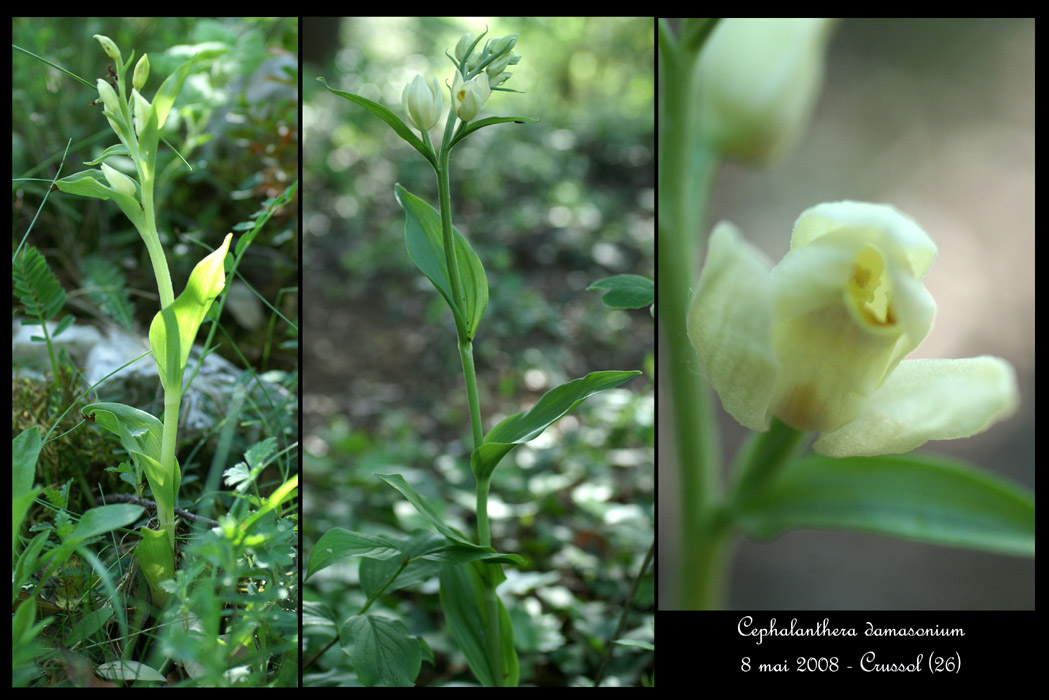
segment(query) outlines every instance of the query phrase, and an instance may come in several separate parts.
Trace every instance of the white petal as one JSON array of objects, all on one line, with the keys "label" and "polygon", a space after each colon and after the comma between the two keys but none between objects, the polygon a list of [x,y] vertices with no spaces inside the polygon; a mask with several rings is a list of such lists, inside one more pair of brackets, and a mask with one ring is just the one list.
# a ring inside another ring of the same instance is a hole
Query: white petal
[{"label": "white petal", "polygon": [[860,417],[840,429],[821,435],[814,445],[815,452],[833,457],[864,456],[907,452],[930,440],[965,438],[982,431],[1013,413],[1018,405],[1019,397],[1015,373],[1011,365],[999,357],[982,356],[967,359],[906,361],[901,363],[881,388],[872,396]]},{"label": "white petal", "polygon": [[931,239],[917,223],[890,205],[847,201],[825,203],[812,207],[801,214],[796,222],[791,242],[791,250],[806,245],[823,236],[847,229],[860,232],[861,236],[881,250],[893,256],[890,265],[906,265],[916,279],[922,280],[937,255],[937,248]]},{"label": "white petal", "polygon": [[744,241],[736,227],[727,222],[717,224],[710,238],[706,262],[688,312],[688,335],[697,352],[711,384],[720,396],[724,409],[740,423],[753,430],[764,431],[769,428],[769,407],[778,367],[773,345],[773,287],[769,262],[762,252]]}]

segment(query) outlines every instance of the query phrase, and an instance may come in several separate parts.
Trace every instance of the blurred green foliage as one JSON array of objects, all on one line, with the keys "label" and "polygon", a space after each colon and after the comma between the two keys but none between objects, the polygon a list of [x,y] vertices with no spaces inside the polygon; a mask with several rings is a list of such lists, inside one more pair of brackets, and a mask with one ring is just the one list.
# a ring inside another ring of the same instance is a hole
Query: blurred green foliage
[{"label": "blurred green foliage", "polygon": [[[496,549],[526,556],[528,569],[507,568],[508,581],[499,589],[514,617],[522,680],[539,685],[576,685],[594,671],[652,538],[654,513],[652,360],[654,325],[648,310],[609,309],[589,284],[618,273],[654,277],[654,202],[653,21],[612,18],[356,18],[304,20],[304,273],[304,385],[306,551],[331,526],[369,532],[408,532],[426,525],[375,473],[400,473],[455,526],[474,532],[469,419],[452,319],[447,307],[406,255],[404,216],[393,195],[396,182],[436,206],[436,177],[421,156],[368,111],[330,93],[317,81],[372,99],[402,115],[401,90],[418,72],[441,82],[446,113],[453,66],[445,55],[466,31],[491,37],[520,33],[515,52],[523,56],[507,86],[525,93],[494,92],[478,116],[538,116],[538,124],[502,124],[483,129],[457,146],[451,157],[452,222],[470,241],[485,267],[491,297],[474,346],[484,427],[533,403],[545,390],[595,369],[645,369],[647,374],[585,403],[535,441],[516,450],[495,473],[489,505]],[[454,642],[442,626],[435,580],[381,598],[381,604],[424,638],[436,656],[436,667],[424,662],[420,686],[469,679]],[[307,582],[306,599],[344,619],[364,603],[353,563],[333,566]],[[336,645],[307,673],[306,684],[359,684]],[[606,684],[638,684],[653,655],[618,647]],[[642,584],[625,636],[650,640],[654,599],[651,572]],[[311,659],[332,637],[319,615],[306,628],[304,659]],[[443,119],[430,136],[440,141]]]}]

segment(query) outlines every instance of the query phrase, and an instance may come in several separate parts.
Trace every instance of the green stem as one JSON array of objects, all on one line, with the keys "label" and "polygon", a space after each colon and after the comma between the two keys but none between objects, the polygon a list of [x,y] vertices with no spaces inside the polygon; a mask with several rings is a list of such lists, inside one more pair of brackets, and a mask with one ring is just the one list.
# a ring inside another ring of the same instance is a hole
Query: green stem
[{"label": "green stem", "polygon": [[[181,398],[180,392],[170,391],[165,391],[165,404],[161,450],[161,467],[170,480],[174,480],[175,468],[175,453]],[[161,527],[168,535],[169,542],[173,551],[175,544],[174,509],[177,492],[173,492],[171,501],[163,494],[154,494],[157,504],[157,512]]]},{"label": "green stem", "polygon": [[[442,236],[453,297],[461,311],[456,317],[458,344],[466,386],[471,425],[473,448],[477,449],[483,442],[483,430],[472,348],[473,344],[463,323],[464,313],[466,306],[462,290],[462,283],[455,253],[451,214],[449,169],[450,137],[454,121],[454,112],[450,112],[438,160],[437,172],[442,230]],[[502,654],[500,633],[499,602],[493,581],[502,579],[500,564],[486,564],[486,575],[482,576],[487,623],[487,652],[493,680],[497,686],[503,686]],[[478,530],[478,541],[482,546],[491,547],[491,539],[487,507],[487,501],[490,484],[490,477],[476,479],[476,494]]]},{"label": "green stem", "polygon": [[708,579],[711,566],[723,561],[724,542],[713,530],[713,512],[719,498],[719,448],[712,421],[709,391],[695,367],[695,353],[687,336],[687,310],[698,261],[699,236],[705,216],[706,197],[712,183],[716,160],[697,138],[695,107],[692,91],[699,51],[683,49],[668,33],[669,28],[661,24],[661,59],[659,184],[660,214],[658,246],[660,324],[666,356],[660,366],[665,378],[663,386],[671,388],[672,428],[680,477],[681,511],[684,515],[680,532],[681,558],[678,607],[689,608],[717,606],[717,602],[711,598],[720,587]]},{"label": "green stem", "polygon": [[463,369],[470,415],[473,443],[473,448],[477,449],[483,442],[483,432],[475,370],[472,351],[473,345],[472,341],[459,339],[459,350]]},{"label": "green stem", "polygon": [[[157,282],[161,309],[168,308],[174,301],[173,286],[163,247],[157,230],[153,194],[152,164],[143,164],[139,168],[141,195],[146,230],[141,233],[151,260]],[[163,427],[161,450],[161,468],[170,480],[174,480],[177,436],[181,399],[181,389],[165,389]],[[162,529],[166,531],[173,552],[175,544],[174,519],[173,510],[178,493],[173,493],[171,500],[162,494],[154,494],[158,505],[158,517]]]}]

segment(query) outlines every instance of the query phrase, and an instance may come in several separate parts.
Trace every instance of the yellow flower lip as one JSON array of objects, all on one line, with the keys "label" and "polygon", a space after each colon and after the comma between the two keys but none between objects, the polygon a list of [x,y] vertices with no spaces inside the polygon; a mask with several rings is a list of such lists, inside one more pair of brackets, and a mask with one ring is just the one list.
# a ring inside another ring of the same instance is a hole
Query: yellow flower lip
[{"label": "yellow flower lip", "polygon": [[829,456],[854,456],[908,451],[928,440],[967,437],[1010,415],[1019,400],[1014,371],[999,358],[903,361],[930,331],[936,306],[922,282],[936,254],[935,244],[915,222],[890,206],[855,202],[834,202],[809,208],[796,221],[790,251],[775,267],[728,222],[719,223],[710,237],[707,259],[689,309],[688,333],[708,378],[726,410],[743,425],[756,431],[767,431],[772,415],[795,428],[823,432],[814,449]]}]

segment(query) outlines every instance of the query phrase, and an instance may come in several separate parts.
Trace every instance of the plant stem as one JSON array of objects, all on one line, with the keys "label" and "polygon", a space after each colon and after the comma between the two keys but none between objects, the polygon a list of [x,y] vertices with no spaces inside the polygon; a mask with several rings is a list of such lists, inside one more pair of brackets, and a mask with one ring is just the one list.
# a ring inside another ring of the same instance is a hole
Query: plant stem
[{"label": "plant stem", "polygon": [[[466,306],[454,245],[450,198],[449,156],[451,148],[449,139],[454,121],[454,112],[450,112],[438,161],[437,171],[442,232],[442,236],[453,297],[461,310],[456,319],[459,352],[462,364],[470,415],[473,449],[480,447],[483,442],[483,431],[473,354],[473,343],[464,324]],[[503,578],[501,564],[484,564],[485,573],[482,577],[487,621],[487,651],[491,673],[496,686],[503,686],[502,654],[500,633],[499,604],[495,582]],[[479,545],[491,547],[491,539],[487,509],[487,501],[490,484],[490,476],[476,480],[476,493],[478,537]]]},{"label": "plant stem", "polygon": [[677,607],[690,608],[717,606],[712,597],[720,587],[707,579],[724,558],[721,537],[711,530],[715,520],[712,515],[719,498],[720,459],[716,433],[713,428],[709,392],[695,368],[695,353],[687,336],[687,310],[696,267],[699,235],[704,220],[706,200],[717,161],[698,139],[695,125],[695,105],[692,90],[699,54],[698,47],[684,47],[675,41],[665,24],[660,24],[661,72],[660,108],[659,183],[658,293],[660,325],[667,356],[659,367],[664,375],[663,386],[671,389],[673,441],[680,478],[681,509],[679,585]]},{"label": "plant stem", "polygon": [[[157,230],[153,196],[153,179],[149,163],[139,168],[142,203],[145,217],[146,230],[141,233],[151,260],[158,286],[161,310],[174,303],[173,286],[163,247]],[[181,389],[165,389],[163,427],[161,450],[161,468],[170,480],[174,480],[178,424],[182,394]],[[160,494],[153,494],[157,501],[157,513],[162,529],[166,531],[173,552],[175,545],[174,518],[173,510],[177,496],[176,491],[171,502]]]}]

